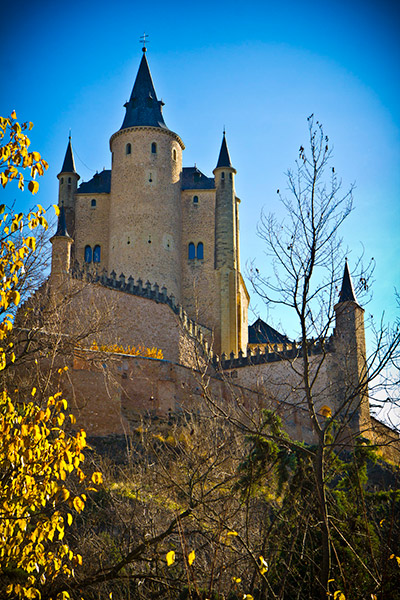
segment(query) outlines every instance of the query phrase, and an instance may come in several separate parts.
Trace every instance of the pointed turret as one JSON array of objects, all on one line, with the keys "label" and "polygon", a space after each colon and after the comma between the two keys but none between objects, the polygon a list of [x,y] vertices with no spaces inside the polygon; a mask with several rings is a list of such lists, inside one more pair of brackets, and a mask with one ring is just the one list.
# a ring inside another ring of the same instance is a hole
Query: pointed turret
[{"label": "pointed turret", "polygon": [[226,167],[229,168],[233,168],[232,166],[230,157],[226,140],[225,130],[223,133],[223,138],[222,142],[219,156],[216,168]]},{"label": "pointed turret", "polygon": [[133,88],[129,102],[124,105],[126,109],[126,114],[121,129],[138,126],[145,126],[158,127],[167,129],[162,114],[162,107],[165,103],[158,101],[152,79],[148,63],[146,57],[146,48],[143,48],[143,55]]},{"label": "pointed turret", "polygon": [[74,157],[71,142],[71,136],[69,136],[69,140],[64,160],[60,174],[63,173],[76,173]]},{"label": "pointed turret", "polygon": [[58,219],[58,226],[55,235],[49,240],[52,244],[52,258],[51,275],[50,279],[53,291],[58,290],[61,285],[65,282],[70,270],[71,258],[71,249],[73,242],[67,231],[66,220],[64,206],[62,203]]},{"label": "pointed turret", "polygon": [[343,277],[341,290],[339,296],[339,303],[349,301],[357,302],[353,285],[348,265],[347,259],[346,259]]},{"label": "pointed turret", "polygon": [[350,429],[367,436],[370,428],[370,421],[367,384],[368,376],[366,354],[364,319],[364,310],[357,302],[348,264],[346,260],[339,299],[334,308],[336,317],[333,340],[335,348],[334,359],[337,369],[337,396],[340,400],[343,417],[348,422]]},{"label": "pointed turret", "polygon": [[233,351],[236,355],[239,350],[245,351],[247,344],[247,320],[246,329],[242,337],[241,319],[242,307],[238,305],[238,298],[241,298],[239,270],[239,227],[238,206],[239,200],[236,196],[234,182],[236,170],[232,167],[224,130],[220,153],[217,165],[213,172],[215,179],[216,196],[215,215],[215,268],[218,274],[220,293],[220,319],[221,327],[219,340],[217,334],[216,345],[217,351],[228,355]]},{"label": "pointed turret", "polygon": [[63,214],[67,229],[73,237],[75,234],[75,195],[80,177],[76,170],[70,135],[69,138],[64,160],[61,171],[57,176],[59,180],[59,188],[58,205]]},{"label": "pointed turret", "polygon": [[58,226],[56,231],[55,236],[70,237],[67,230],[65,212],[64,206],[62,203],[60,210],[58,218]]}]

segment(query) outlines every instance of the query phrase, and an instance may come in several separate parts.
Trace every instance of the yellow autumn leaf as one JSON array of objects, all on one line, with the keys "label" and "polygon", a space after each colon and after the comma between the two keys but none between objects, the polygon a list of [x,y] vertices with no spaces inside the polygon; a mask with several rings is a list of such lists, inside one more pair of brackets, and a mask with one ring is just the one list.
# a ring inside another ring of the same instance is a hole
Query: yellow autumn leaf
[{"label": "yellow autumn leaf", "polygon": [[227,535],[230,536],[238,536],[238,533],[235,531],[229,531]]},{"label": "yellow autumn leaf", "polygon": [[39,183],[33,180],[31,180],[30,182],[29,180],[28,187],[29,191],[33,194],[37,193],[37,192],[39,188]]},{"label": "yellow autumn leaf", "polygon": [[188,556],[188,564],[191,566],[195,559],[195,552],[194,550],[190,552]]},{"label": "yellow autumn leaf", "polygon": [[339,590],[335,592],[334,593],[334,600],[346,600],[345,595]]},{"label": "yellow autumn leaf", "polygon": [[263,574],[267,572],[268,570],[268,564],[264,557],[260,555],[258,561],[259,569],[261,574]]},{"label": "yellow autumn leaf", "polygon": [[16,113],[16,112],[14,109],[11,113],[11,117],[12,119],[16,119],[17,118]]},{"label": "yellow autumn leaf", "polygon": [[58,205],[52,204],[54,205],[52,205],[55,211],[56,216],[58,217],[60,213],[60,209],[59,209]]},{"label": "yellow autumn leaf", "polygon": [[76,496],[73,501],[73,505],[76,511],[79,513],[84,509],[84,503],[80,497],[78,496]]},{"label": "yellow autumn leaf", "polygon": [[166,555],[167,566],[171,566],[175,561],[175,551],[171,550]]},{"label": "yellow autumn leaf", "polygon": [[92,475],[92,482],[97,485],[98,485],[102,484],[103,480],[102,475],[100,472],[94,472]]}]

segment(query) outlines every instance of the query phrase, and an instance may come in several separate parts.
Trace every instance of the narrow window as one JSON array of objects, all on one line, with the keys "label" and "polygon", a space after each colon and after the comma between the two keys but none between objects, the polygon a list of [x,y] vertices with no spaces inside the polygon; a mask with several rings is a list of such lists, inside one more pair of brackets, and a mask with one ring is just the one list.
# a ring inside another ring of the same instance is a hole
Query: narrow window
[{"label": "narrow window", "polygon": [[176,149],[173,149],[173,160],[176,161],[177,157]]},{"label": "narrow window", "polygon": [[126,155],[132,154],[131,153],[131,143],[127,143],[126,146]]},{"label": "narrow window", "polygon": [[92,199],[91,202],[91,207],[96,207],[96,199]]},{"label": "narrow window", "polygon": [[189,243],[188,250],[188,259],[191,260],[195,258],[195,247],[194,243]]},{"label": "narrow window", "polygon": [[221,174],[221,179],[225,179],[225,174],[223,171]]},{"label": "narrow window", "polygon": [[149,176],[149,182],[152,182],[153,181],[152,177],[152,173],[150,171]]},{"label": "narrow window", "polygon": [[154,141],[151,145],[151,152],[152,154],[156,154],[157,152],[157,145]]},{"label": "narrow window", "polygon": [[232,180],[232,174],[230,171],[229,175],[229,179]]},{"label": "narrow window", "polygon": [[100,245],[96,245],[94,248],[93,253],[93,262],[96,263],[100,263],[101,259],[101,250]]},{"label": "narrow window", "polygon": [[91,246],[87,245],[85,248],[84,258],[86,263],[91,263],[92,261],[92,250]]},{"label": "narrow window", "polygon": [[68,177],[68,183],[71,184],[71,177]]},{"label": "narrow window", "polygon": [[199,242],[197,246],[197,259],[199,259],[203,260],[204,258],[204,247],[202,242]]},{"label": "narrow window", "polygon": [[63,176],[62,178],[61,176],[61,184],[63,184],[64,180]]},{"label": "narrow window", "polygon": [[199,200],[197,195],[196,194],[193,198],[193,202],[194,204],[198,204]]}]

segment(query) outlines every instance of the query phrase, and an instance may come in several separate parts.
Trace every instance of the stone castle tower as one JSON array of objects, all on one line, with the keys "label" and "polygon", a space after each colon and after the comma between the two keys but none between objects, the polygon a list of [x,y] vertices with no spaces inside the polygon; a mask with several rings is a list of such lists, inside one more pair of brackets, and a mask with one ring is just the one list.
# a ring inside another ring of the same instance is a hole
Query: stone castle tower
[{"label": "stone castle tower", "polygon": [[66,230],[73,240],[72,255],[74,260],[98,271],[103,270],[157,285],[181,304],[191,319],[195,320],[217,353],[246,352],[248,337],[248,312],[249,296],[240,271],[239,248],[239,200],[236,196],[234,182],[236,171],[232,166],[224,131],[220,154],[212,178],[207,177],[196,167],[182,167],[182,153],[185,147],[180,137],[166,126],[162,112],[163,102],[158,100],[150,72],[145,47],[129,101],[125,105],[126,112],[121,128],[110,137],[111,170],[104,170],[78,187],[79,176],[76,171],[70,139],[59,176],[59,207],[64,206]]}]

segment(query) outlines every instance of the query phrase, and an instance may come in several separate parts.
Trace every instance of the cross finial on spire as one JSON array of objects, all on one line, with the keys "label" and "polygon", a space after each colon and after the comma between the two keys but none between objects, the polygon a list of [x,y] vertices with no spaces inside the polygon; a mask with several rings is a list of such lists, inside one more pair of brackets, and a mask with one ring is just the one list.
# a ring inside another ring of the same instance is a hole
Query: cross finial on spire
[{"label": "cross finial on spire", "polygon": [[141,37],[139,41],[143,44],[142,51],[145,52],[147,51],[146,44],[146,38],[147,38],[150,36],[144,33],[142,37]]}]

